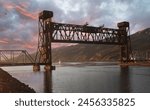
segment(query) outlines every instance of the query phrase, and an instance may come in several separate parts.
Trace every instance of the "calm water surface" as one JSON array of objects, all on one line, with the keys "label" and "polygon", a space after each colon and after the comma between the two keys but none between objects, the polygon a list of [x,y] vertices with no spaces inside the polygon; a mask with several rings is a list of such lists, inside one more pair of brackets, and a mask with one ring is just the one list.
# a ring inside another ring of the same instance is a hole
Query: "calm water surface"
[{"label": "calm water surface", "polygon": [[94,63],[67,63],[59,64],[61,65],[56,64],[56,70],[51,73],[53,74],[45,73],[43,67],[41,67],[41,72],[36,72],[36,73],[32,71],[32,66],[11,67],[3,67],[3,69],[10,73],[12,76],[18,79],[31,87],[37,92],[44,92],[65,93],[100,93],[129,92],[150,92],[150,67],[139,67],[119,68],[121,67],[112,63],[92,62]]}]

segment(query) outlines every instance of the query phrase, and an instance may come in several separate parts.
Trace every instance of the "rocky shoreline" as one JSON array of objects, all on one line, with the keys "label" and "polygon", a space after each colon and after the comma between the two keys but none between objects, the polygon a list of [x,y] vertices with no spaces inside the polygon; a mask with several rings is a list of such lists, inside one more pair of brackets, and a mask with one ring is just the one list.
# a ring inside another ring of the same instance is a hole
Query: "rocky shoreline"
[{"label": "rocky shoreline", "polygon": [[21,82],[17,79],[13,77],[7,72],[0,68],[0,92],[3,93],[35,93],[35,91],[27,85]]}]

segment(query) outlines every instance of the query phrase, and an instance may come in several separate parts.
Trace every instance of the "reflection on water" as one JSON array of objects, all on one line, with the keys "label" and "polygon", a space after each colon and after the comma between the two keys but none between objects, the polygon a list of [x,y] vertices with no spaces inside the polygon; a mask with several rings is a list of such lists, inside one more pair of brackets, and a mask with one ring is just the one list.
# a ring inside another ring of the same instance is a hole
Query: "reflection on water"
[{"label": "reflection on water", "polygon": [[44,86],[43,84],[44,88],[44,92],[47,93],[52,93],[52,71],[45,71],[44,74]]},{"label": "reflection on water", "polygon": [[120,71],[121,69],[120,74],[120,92],[127,93],[131,92],[130,89],[130,85],[131,87],[130,82],[130,78],[129,74],[130,76],[130,71],[129,67],[126,67],[122,68],[121,66]]},{"label": "reflection on water", "polygon": [[150,92],[150,85],[149,87],[150,81],[150,67],[137,67],[121,68],[119,67],[121,66],[110,63],[105,63],[99,62],[101,63],[95,62],[97,63],[67,63],[59,65],[56,65],[56,70],[51,72],[44,72],[44,69],[39,72],[34,73],[32,70],[32,66],[12,67],[2,67],[7,71],[14,77],[25,83],[31,87],[37,92],[41,92],[52,93],[50,92],[59,93],[116,93],[121,92],[125,93],[134,92]]}]

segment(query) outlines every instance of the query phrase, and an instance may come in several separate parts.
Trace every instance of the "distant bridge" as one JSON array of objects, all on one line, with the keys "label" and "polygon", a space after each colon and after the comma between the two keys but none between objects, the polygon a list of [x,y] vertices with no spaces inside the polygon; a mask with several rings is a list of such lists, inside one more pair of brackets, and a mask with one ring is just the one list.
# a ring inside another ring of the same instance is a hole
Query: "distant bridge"
[{"label": "distant bridge", "polygon": [[29,53],[25,50],[0,50],[0,66],[14,66],[29,65],[33,65],[34,64],[34,60]]},{"label": "distant bridge", "polygon": [[[9,66],[27,66],[31,65],[33,66],[33,70],[38,71],[36,70],[40,70],[39,66],[38,68],[35,67],[38,67],[34,65],[45,65],[47,64],[43,63],[38,62],[40,63],[35,63],[35,58],[34,58],[25,50],[0,50],[0,67]],[[54,65],[53,68],[54,69],[55,69]]]},{"label": "distant bridge", "polygon": [[[35,59],[25,50],[0,50],[0,66],[20,66],[31,65],[35,65]],[[45,65],[45,63],[37,63],[40,65]]]}]

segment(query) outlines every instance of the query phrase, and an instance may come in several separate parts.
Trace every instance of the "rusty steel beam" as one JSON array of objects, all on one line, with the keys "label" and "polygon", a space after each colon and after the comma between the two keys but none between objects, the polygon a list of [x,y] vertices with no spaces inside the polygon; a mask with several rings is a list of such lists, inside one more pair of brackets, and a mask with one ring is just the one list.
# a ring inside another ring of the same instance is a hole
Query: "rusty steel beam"
[{"label": "rusty steel beam", "polygon": [[48,24],[47,25],[53,34],[52,35],[51,41],[54,42],[71,43],[84,43],[89,44],[87,43],[100,44],[113,44],[120,45],[124,42],[121,42],[120,34],[123,33],[122,30],[114,29],[99,27],[88,26],[82,25],[68,24],[56,23],[52,22]]},{"label": "rusty steel beam", "polygon": [[122,30],[114,29],[99,27],[88,26],[82,25],[68,24],[56,23],[52,22],[47,25],[51,31],[53,33],[51,38],[51,42],[55,42],[70,43],[84,43],[89,44],[87,43],[100,44],[105,44],[116,45],[120,45],[124,42],[121,42],[120,34],[123,33]]}]

